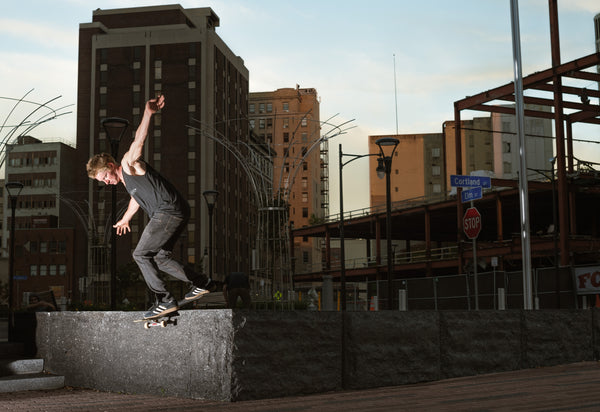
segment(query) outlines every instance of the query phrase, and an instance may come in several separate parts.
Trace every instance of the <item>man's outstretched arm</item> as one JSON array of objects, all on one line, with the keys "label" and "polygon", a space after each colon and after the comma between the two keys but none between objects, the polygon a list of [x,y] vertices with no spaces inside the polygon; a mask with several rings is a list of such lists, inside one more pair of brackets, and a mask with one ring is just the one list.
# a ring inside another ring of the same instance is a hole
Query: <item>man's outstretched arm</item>
[{"label": "man's outstretched arm", "polygon": [[122,159],[123,166],[134,167],[135,163],[142,157],[143,148],[147,135],[152,115],[164,107],[165,103],[165,99],[163,95],[161,95],[157,98],[151,99],[146,103],[144,113],[141,121],[136,131],[135,137],[129,149]]}]

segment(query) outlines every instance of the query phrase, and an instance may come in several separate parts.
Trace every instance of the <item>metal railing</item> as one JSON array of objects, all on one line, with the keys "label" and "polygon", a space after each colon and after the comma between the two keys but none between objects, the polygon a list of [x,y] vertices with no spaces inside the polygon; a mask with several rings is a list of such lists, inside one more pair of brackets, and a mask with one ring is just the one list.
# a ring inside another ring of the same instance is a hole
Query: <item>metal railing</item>
[{"label": "metal railing", "polygon": [[[428,254],[426,249],[401,252],[395,252],[393,260],[393,264],[406,264],[427,261],[437,261],[457,258],[458,254],[458,246],[448,246],[445,247],[430,249]],[[376,257],[372,256],[371,257],[349,258],[345,260],[345,267],[347,270],[352,269],[358,269],[377,266]],[[321,272],[327,270],[325,262],[303,265],[303,272],[297,272],[297,274]],[[339,270],[341,267],[341,263],[338,259],[330,263],[330,270]],[[387,257],[383,256],[378,266],[385,266],[387,263]]]}]

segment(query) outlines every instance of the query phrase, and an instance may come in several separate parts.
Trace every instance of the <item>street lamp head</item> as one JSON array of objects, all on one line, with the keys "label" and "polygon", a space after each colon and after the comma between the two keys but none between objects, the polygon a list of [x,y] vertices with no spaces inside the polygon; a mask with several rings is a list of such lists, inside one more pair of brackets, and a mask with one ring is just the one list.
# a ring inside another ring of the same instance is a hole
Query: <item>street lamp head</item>
[{"label": "street lamp head", "polygon": [[107,136],[110,141],[111,147],[111,155],[116,159],[118,155],[118,150],[120,141],[124,134],[129,124],[129,121],[125,119],[116,117],[110,117],[102,120],[101,123],[102,126],[106,132]]},{"label": "street lamp head", "polygon": [[203,192],[203,195],[208,206],[210,207],[214,206],[217,200],[219,192],[215,190],[207,190]]},{"label": "street lamp head", "polygon": [[128,127],[129,123],[129,121],[125,119],[116,117],[110,117],[101,120],[101,124],[103,128],[108,129],[106,128],[115,129],[124,129]]},{"label": "street lamp head", "polygon": [[5,185],[9,198],[17,198],[19,195],[24,186],[21,182],[7,182]]},{"label": "street lamp head", "polygon": [[379,147],[382,155],[388,157],[392,156],[396,148],[399,143],[399,139],[390,137],[380,138],[380,139],[376,140],[376,143]]}]

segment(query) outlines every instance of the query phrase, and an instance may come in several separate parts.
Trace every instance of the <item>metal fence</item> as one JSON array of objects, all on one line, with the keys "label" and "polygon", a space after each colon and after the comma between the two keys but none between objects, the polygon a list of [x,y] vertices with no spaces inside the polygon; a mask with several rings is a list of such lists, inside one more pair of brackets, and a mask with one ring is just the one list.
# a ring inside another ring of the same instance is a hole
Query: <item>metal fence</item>
[{"label": "metal fence", "polygon": [[[523,309],[523,275],[521,271],[515,272],[493,271],[477,273],[477,283],[474,273],[433,277],[394,280],[392,284],[393,297],[391,309],[424,310],[464,310]],[[565,268],[543,268],[535,269],[532,274],[533,296],[536,309],[576,308],[585,306],[585,300],[576,296],[573,286],[572,270],[569,266]],[[388,307],[388,280],[367,281],[367,292],[370,310]]]}]

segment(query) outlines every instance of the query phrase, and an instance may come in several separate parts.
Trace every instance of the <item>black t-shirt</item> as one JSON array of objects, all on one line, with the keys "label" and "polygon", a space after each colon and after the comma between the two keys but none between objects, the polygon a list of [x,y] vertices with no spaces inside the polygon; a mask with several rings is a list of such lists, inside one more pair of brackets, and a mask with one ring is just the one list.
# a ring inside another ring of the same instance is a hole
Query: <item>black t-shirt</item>
[{"label": "black t-shirt", "polygon": [[151,217],[157,212],[183,217],[189,214],[189,206],[187,202],[174,186],[148,164],[144,162],[146,171],[145,175],[139,176],[129,175],[123,171],[123,178],[127,191],[136,201],[145,212]]}]

